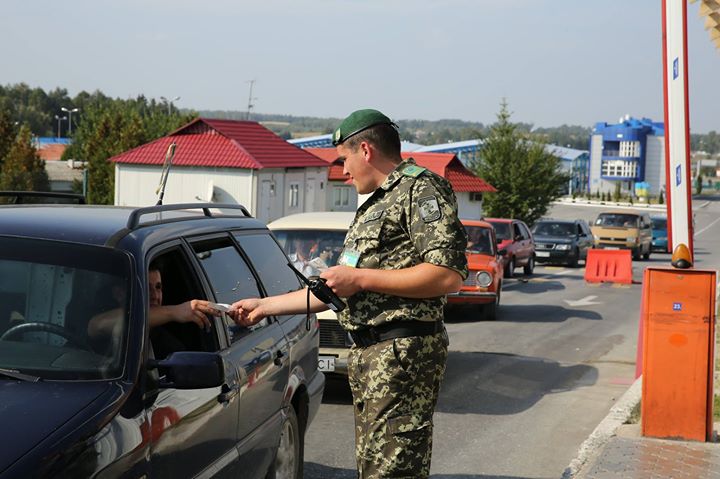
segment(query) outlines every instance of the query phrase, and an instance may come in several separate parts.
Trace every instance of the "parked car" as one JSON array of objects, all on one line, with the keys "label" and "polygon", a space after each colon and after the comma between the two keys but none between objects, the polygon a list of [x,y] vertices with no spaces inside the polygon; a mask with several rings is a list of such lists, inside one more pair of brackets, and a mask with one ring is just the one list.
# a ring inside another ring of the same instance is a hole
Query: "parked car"
[{"label": "parked car", "polygon": [[640,259],[641,255],[644,259],[649,259],[652,249],[652,223],[648,214],[644,213],[638,213],[626,211],[615,211],[603,212],[598,215],[591,229],[594,237],[594,248],[609,249],[628,249],[632,251],[633,259]]},{"label": "parked car", "polygon": [[[652,230],[652,252],[659,252],[668,253],[668,243],[667,220],[667,216],[651,216]],[[694,216],[693,218],[693,226],[694,224]]]},{"label": "parked car", "polygon": [[579,260],[585,260],[587,256],[587,251],[593,247],[594,243],[591,231],[584,219],[568,220],[541,219],[536,222],[532,229],[533,236],[535,241],[535,251],[536,261],[541,262],[566,264],[572,267],[577,267]]},{"label": "parked car", "polygon": [[462,287],[457,293],[448,294],[448,305],[471,305],[480,307],[485,320],[496,320],[497,308],[500,302],[503,273],[503,263],[502,258],[497,251],[497,243],[493,226],[484,221],[462,219],[462,223],[465,227],[468,238],[466,253],[468,264],[469,274]]},{"label": "parked car", "polygon": [[[297,268],[307,275],[319,275],[323,269],[335,265],[340,256],[347,231],[355,216],[355,212],[315,212],[289,215],[271,222],[268,226]],[[353,343],[351,337],[341,326],[334,311],[329,310],[317,313],[320,330],[319,369],[326,374],[341,376],[347,376],[347,364],[348,352]]]},{"label": "parked car", "polygon": [[[135,208],[71,205],[0,206],[0,385],[2,389],[0,478],[35,477],[301,477],[304,433],[319,408],[325,376],[317,370],[319,331],[311,315],[270,316],[251,328],[239,327],[226,315],[208,318],[212,327],[203,330],[193,323],[170,323],[149,329],[149,265],[161,263],[164,304],[178,304],[196,298],[227,304],[244,297],[273,295],[301,288],[299,280],[287,266],[287,258],[265,225],[250,216],[240,205],[191,204]],[[88,333],[90,319],[113,311],[113,333],[98,337]]]},{"label": "parked car", "polygon": [[504,278],[513,278],[515,268],[522,266],[526,275],[533,274],[535,263],[535,243],[531,232],[523,221],[515,219],[485,218],[485,221],[493,225],[496,235],[498,243],[498,249],[504,257]]}]

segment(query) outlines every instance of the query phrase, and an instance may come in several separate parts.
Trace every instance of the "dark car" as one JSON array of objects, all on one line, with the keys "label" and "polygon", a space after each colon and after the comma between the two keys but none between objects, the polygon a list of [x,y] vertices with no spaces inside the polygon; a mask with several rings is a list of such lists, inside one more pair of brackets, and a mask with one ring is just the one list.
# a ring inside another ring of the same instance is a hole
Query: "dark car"
[{"label": "dark car", "polygon": [[587,251],[593,247],[594,240],[588,224],[583,220],[565,220],[541,219],[536,222],[532,230],[535,241],[535,253],[537,262],[562,263],[576,268],[579,260],[585,260],[587,256]]},{"label": "dark car", "polygon": [[86,204],[86,199],[82,194],[58,192],[15,191],[3,191],[0,191],[0,204]]},{"label": "dark car", "polygon": [[494,227],[498,244],[498,250],[504,258],[504,278],[512,278],[516,267],[522,266],[526,275],[533,274],[535,262],[535,245],[533,236],[527,226],[523,221],[515,219],[489,218],[483,219]]},{"label": "dark car", "polygon": [[[300,282],[287,266],[288,259],[267,228],[238,205],[193,204],[132,208],[67,205],[0,206],[0,387],[2,391],[0,478],[37,477],[297,477],[301,476],[304,432],[319,408],[325,377],[317,369],[319,332],[313,315],[270,316],[251,328],[237,326],[227,315],[209,317],[211,328],[203,329],[192,323],[169,323],[149,329],[149,264],[162,266],[163,304],[176,305],[194,298],[229,304],[241,298],[271,295],[300,289]],[[90,319],[112,312],[112,333],[100,337],[89,334]]]}]

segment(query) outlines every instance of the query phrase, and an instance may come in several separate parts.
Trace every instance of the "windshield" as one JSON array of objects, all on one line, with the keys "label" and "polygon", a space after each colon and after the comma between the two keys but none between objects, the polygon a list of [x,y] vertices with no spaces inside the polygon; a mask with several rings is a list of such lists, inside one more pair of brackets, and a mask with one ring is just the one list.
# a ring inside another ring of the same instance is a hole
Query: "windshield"
[{"label": "windshield", "polygon": [[491,255],[495,255],[495,246],[492,237],[492,232],[490,228],[477,226],[465,225],[468,239],[467,247],[467,251],[471,253],[477,253]]},{"label": "windshield", "polygon": [[623,227],[638,228],[638,216],[630,214],[624,214],[620,213],[616,214],[606,213],[599,215],[594,224],[597,226]]},{"label": "windshield", "polygon": [[273,232],[294,266],[306,276],[319,275],[324,269],[336,265],[342,251],[346,231],[298,230],[274,230]]},{"label": "windshield", "polygon": [[[122,368],[126,333],[128,288],[130,266],[128,257],[122,253],[105,248],[83,245],[72,245],[58,242],[0,237],[0,368],[47,379],[66,380],[111,378],[120,376]],[[90,320],[102,314],[112,314],[115,324],[112,333],[105,336],[92,336],[87,332]]]},{"label": "windshield", "polygon": [[539,236],[569,237],[574,237],[577,231],[574,223],[556,222],[538,222],[533,229],[533,234]]},{"label": "windshield", "polygon": [[511,239],[510,227],[510,223],[500,222],[490,222],[493,226],[495,230],[497,240],[502,240]]},{"label": "windshield", "polygon": [[667,219],[665,218],[653,218],[651,219],[652,223],[652,228],[655,230],[666,230],[667,228]]}]

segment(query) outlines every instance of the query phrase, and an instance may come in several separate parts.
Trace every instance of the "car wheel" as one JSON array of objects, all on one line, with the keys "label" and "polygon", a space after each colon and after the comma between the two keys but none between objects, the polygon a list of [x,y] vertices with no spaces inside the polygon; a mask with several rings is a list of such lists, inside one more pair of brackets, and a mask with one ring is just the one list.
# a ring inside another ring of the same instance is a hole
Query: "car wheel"
[{"label": "car wheel", "polygon": [[579,259],[579,254],[580,256],[579,250],[576,249],[573,254],[572,260],[568,261],[568,266],[572,268],[577,268]]},{"label": "car wheel", "polygon": [[534,256],[531,256],[528,260],[527,264],[524,266],[524,270],[525,275],[532,275],[534,271],[535,261],[535,260]]},{"label": "car wheel", "polygon": [[303,439],[299,426],[298,418],[293,407],[289,405],[287,412],[283,421],[279,446],[273,463],[266,477],[268,479],[302,479],[303,465],[300,451],[302,450],[301,443]]},{"label": "car wheel", "polygon": [[637,248],[632,250],[632,259],[635,260],[640,260],[641,256],[640,252],[641,252],[640,248],[639,247]]},{"label": "car wheel", "polygon": [[648,260],[650,257],[651,251],[651,247],[648,247],[647,251],[643,254],[643,258],[644,260]]},{"label": "car wheel", "polygon": [[507,278],[512,278],[514,274],[515,265],[515,261],[514,257],[511,257],[508,262],[505,268],[504,276]]},{"label": "car wheel", "polygon": [[497,318],[497,310],[499,306],[501,295],[500,291],[501,283],[498,284],[498,289],[495,301],[491,303],[484,305],[483,310],[483,319],[486,321],[495,321]]}]

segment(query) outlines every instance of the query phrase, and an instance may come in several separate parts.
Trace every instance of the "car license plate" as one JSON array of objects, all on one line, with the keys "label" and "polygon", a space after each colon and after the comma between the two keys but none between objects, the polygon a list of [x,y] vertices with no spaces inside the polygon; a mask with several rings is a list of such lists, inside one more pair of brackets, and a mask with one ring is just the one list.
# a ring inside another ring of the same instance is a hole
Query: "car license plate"
[{"label": "car license plate", "polygon": [[319,356],[318,369],[325,372],[335,372],[335,357],[329,356]]},{"label": "car license plate", "polygon": [[536,256],[541,257],[549,257],[550,255],[550,253],[549,252],[537,251],[536,252]]}]

